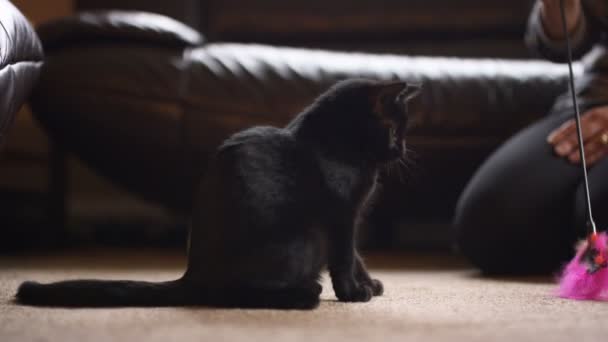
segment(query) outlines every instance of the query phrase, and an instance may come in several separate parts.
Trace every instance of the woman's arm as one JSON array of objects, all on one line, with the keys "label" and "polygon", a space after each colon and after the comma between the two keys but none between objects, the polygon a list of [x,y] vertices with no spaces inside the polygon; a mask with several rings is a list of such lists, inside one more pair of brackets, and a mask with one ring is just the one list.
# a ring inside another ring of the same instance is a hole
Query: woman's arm
[{"label": "woman's arm", "polygon": [[[537,0],[534,6],[529,19],[525,40],[528,46],[534,51],[543,57],[556,62],[565,62],[567,57],[565,37],[562,24],[559,0]],[[578,59],[588,52],[599,39],[599,32],[586,13],[582,5],[580,0],[564,0],[566,20],[574,59]]]}]

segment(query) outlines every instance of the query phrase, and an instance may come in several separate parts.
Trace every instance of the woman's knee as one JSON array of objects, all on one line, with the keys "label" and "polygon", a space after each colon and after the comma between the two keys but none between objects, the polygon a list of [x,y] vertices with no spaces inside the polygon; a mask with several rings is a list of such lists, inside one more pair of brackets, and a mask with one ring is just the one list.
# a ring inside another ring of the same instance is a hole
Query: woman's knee
[{"label": "woman's knee", "polygon": [[[457,250],[468,259],[472,264],[480,269],[485,273],[511,273],[518,271],[513,267],[520,255],[521,249],[525,247],[522,222],[517,222],[515,215],[508,213],[501,209],[500,203],[504,200],[495,189],[480,187],[474,179],[464,192],[459,201],[455,215],[454,224],[454,231]],[[497,188],[501,185],[497,183]]]},{"label": "woman's knee", "polygon": [[565,163],[555,158],[546,142],[546,135],[557,123],[551,118],[539,122],[527,128],[512,138],[502,146],[481,166],[463,192],[457,206],[454,222],[455,240],[460,251],[466,257],[476,266],[488,273],[519,273],[542,272],[555,270],[570,253],[573,237],[568,231],[572,216],[572,188],[577,181],[575,172]]},{"label": "woman's knee", "polygon": [[564,259],[568,257],[570,252],[569,243],[564,244],[564,240],[559,231],[559,226],[555,227],[557,231],[552,231],[550,224],[537,224],[536,219],[532,218],[535,213],[510,213],[502,209],[498,203],[503,199],[499,197],[493,198],[491,193],[484,196],[477,197],[471,194],[463,196],[459,203],[454,222],[455,241],[459,252],[463,255],[475,266],[487,274],[510,274],[543,273],[556,270]]}]

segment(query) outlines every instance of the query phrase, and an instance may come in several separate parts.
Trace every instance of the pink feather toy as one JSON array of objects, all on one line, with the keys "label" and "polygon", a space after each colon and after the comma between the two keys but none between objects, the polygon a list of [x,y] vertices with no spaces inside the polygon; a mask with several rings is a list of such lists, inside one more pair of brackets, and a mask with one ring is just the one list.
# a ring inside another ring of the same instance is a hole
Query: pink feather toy
[{"label": "pink feather toy", "polygon": [[580,300],[608,300],[608,252],[606,247],[608,243],[608,237],[605,232],[597,234],[593,232],[586,241],[582,241],[578,246],[576,255],[573,260],[568,263],[564,269],[560,280],[560,284],[557,293],[558,297]]},{"label": "pink feather toy", "polygon": [[565,33],[568,58],[570,89],[574,107],[577,132],[584,184],[588,226],[590,226],[591,233],[586,240],[579,243],[574,259],[567,264],[562,273],[556,295],[560,297],[579,300],[608,300],[608,237],[605,231],[598,234],[593,218],[590,200],[586,162],[580,120],[580,114],[577,102],[572,67],[572,56],[569,38],[567,33],[564,9],[564,0],[560,0],[562,25]]}]

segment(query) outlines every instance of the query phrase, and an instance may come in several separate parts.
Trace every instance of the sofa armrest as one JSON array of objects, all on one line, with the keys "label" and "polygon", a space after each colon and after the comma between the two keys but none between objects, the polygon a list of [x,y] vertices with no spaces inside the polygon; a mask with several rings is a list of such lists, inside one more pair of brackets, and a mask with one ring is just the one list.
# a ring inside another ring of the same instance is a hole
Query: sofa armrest
[{"label": "sofa armrest", "polygon": [[38,77],[43,58],[42,46],[33,28],[27,20],[11,2],[4,0],[0,0],[0,145],[17,112],[28,96]]}]

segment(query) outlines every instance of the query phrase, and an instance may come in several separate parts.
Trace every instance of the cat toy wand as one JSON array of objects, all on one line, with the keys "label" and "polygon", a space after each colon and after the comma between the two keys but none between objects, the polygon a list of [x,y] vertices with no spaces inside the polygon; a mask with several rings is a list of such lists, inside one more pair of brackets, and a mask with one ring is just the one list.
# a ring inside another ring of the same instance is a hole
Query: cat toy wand
[{"label": "cat toy wand", "polygon": [[606,299],[604,293],[608,288],[608,258],[607,254],[608,244],[608,237],[605,232],[598,233],[592,214],[592,209],[588,181],[587,168],[584,149],[580,115],[576,96],[572,64],[572,55],[570,41],[568,34],[564,6],[564,0],[560,0],[561,19],[566,45],[570,87],[574,110],[584,184],[586,210],[587,208],[587,225],[590,233],[586,240],[582,241],[578,244],[575,257],[564,267],[557,292],[558,297],[581,300],[597,300]]}]

